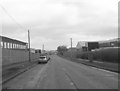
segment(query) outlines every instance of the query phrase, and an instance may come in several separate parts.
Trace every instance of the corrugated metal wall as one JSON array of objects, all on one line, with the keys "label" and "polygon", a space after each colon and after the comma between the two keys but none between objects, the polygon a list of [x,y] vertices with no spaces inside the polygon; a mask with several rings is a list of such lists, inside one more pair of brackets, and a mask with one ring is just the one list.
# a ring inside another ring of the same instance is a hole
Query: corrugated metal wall
[{"label": "corrugated metal wall", "polygon": [[[2,49],[2,65],[6,65],[19,62],[29,61],[29,52],[25,50],[18,50],[6,49]],[[39,55],[38,53],[31,53],[31,61],[36,61],[34,60],[38,59]]]},{"label": "corrugated metal wall", "polygon": [[[1,53],[0,57],[0,61],[2,61],[2,66],[11,64],[16,63],[27,61],[29,61],[29,52],[27,48],[28,44],[27,46],[27,43],[17,40],[1,36],[0,37],[0,50],[1,48],[0,53]],[[39,55],[39,53],[31,53],[31,61],[33,61],[37,59],[38,59]]]}]

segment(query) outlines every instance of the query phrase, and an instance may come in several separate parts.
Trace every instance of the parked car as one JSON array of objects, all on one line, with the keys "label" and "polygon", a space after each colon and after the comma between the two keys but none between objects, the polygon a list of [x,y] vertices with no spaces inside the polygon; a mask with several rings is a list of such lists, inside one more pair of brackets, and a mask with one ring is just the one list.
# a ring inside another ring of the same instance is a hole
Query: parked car
[{"label": "parked car", "polygon": [[39,63],[46,63],[51,59],[49,57],[45,56],[40,56],[38,62]]}]

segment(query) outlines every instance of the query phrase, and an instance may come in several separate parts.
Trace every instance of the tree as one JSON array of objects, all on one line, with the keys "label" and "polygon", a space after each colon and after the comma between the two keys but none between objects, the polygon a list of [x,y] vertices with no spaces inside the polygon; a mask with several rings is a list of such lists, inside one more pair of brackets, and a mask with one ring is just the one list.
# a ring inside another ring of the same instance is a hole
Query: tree
[{"label": "tree", "polygon": [[68,50],[66,46],[62,45],[64,46],[59,46],[58,45],[57,50],[60,55],[63,55],[65,51],[66,52]]}]

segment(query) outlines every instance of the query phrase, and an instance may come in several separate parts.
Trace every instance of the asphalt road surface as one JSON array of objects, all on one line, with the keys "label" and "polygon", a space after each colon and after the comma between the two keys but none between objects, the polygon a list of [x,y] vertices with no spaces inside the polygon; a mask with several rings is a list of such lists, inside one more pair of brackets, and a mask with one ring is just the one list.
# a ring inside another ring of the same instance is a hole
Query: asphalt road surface
[{"label": "asphalt road surface", "polygon": [[51,59],[47,64],[39,64],[35,67],[34,67],[26,72],[20,75],[8,82],[4,84],[3,83],[3,88],[14,89],[118,89],[118,74],[116,73],[106,71],[95,68],[81,64],[76,63],[59,57],[57,55],[53,55],[52,54]]}]

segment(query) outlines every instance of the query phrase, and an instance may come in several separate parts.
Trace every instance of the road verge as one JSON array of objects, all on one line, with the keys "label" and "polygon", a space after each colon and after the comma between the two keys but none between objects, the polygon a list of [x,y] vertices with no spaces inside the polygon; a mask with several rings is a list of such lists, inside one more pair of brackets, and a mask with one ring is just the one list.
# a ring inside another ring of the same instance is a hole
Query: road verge
[{"label": "road verge", "polygon": [[23,64],[17,65],[19,64],[14,65],[10,67],[4,68],[4,69],[2,73],[2,82],[0,82],[0,84],[3,84],[9,81],[19,75],[34,67],[36,64],[37,66],[37,61],[33,61],[35,62],[30,62]]},{"label": "road verge", "polygon": [[72,58],[59,55],[58,56],[66,59],[70,61],[83,64],[89,66],[96,67],[97,68],[106,70],[114,72],[120,73],[119,68],[118,70],[119,66],[118,68],[119,65],[116,63],[100,62],[96,61],[91,62],[88,60],[82,59]]}]

